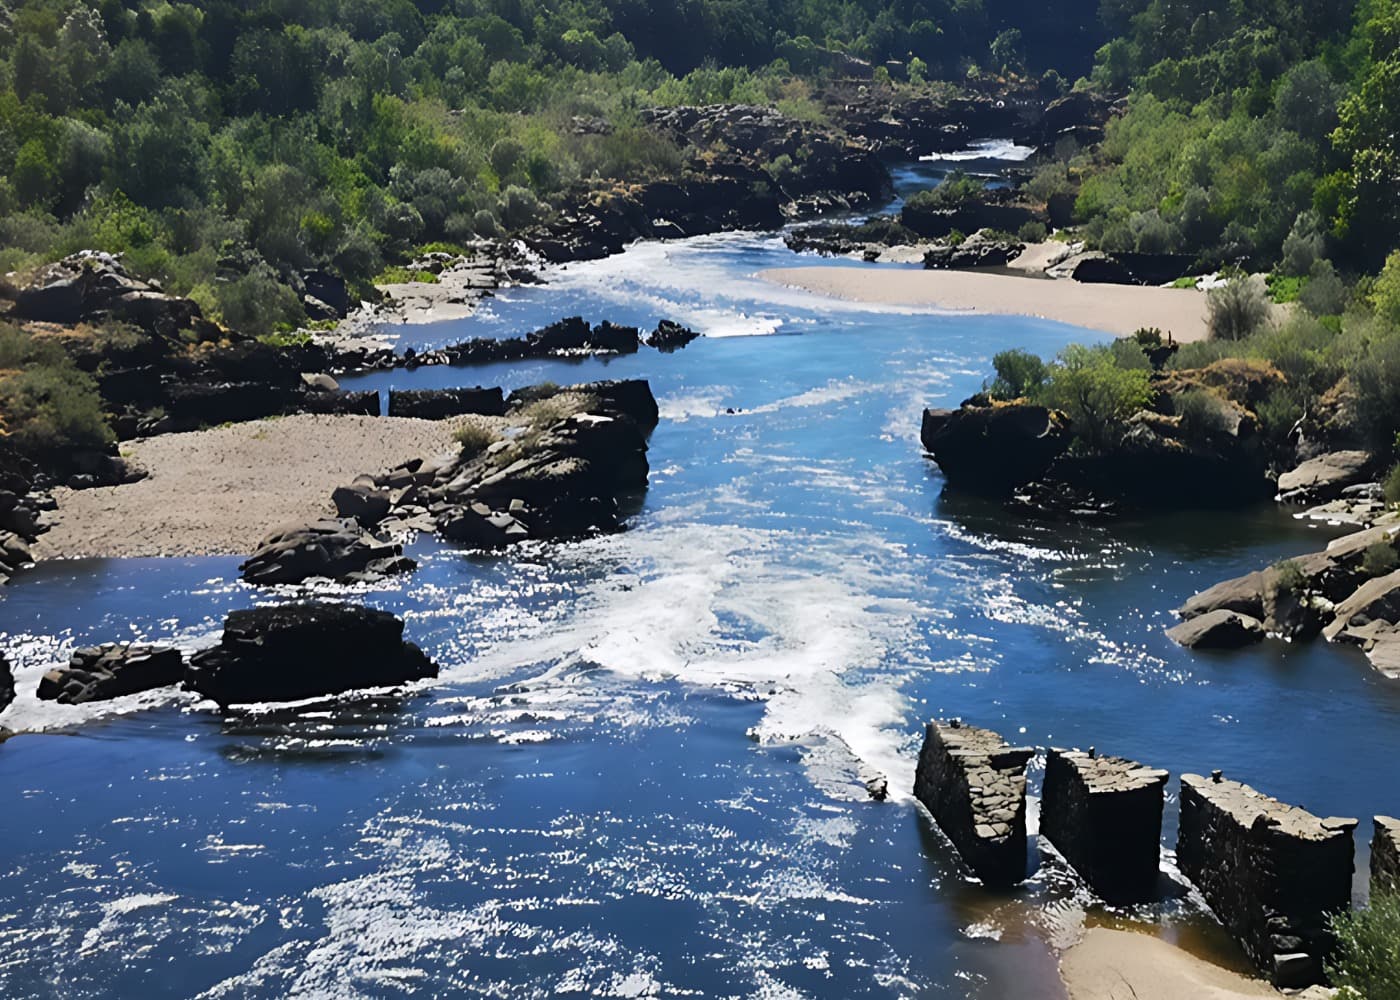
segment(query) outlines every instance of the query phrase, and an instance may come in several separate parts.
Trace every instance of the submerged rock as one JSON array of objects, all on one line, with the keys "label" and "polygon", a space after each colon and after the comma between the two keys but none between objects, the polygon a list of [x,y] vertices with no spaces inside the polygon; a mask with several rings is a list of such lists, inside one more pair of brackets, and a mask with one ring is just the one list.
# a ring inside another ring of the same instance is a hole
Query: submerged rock
[{"label": "submerged rock", "polygon": [[265,585],[300,583],[312,577],[344,582],[365,582],[413,569],[416,564],[402,556],[402,546],[382,540],[366,531],[351,517],[284,526],[265,537],[251,557],[239,567],[244,579],[251,583]]},{"label": "submerged rock", "polygon": [[107,700],[179,684],[184,676],[184,657],[178,649],[151,645],[111,643],[73,651],[67,667],[51,670],[42,678],[37,691],[37,698],[70,705]]},{"label": "submerged rock", "polygon": [[393,686],[436,677],[439,669],[416,645],[403,640],[404,622],[387,612],[359,606],[312,602],[236,611],[227,616],[220,645],[193,655],[186,676],[186,686],[223,707],[248,703],[294,701],[363,689]]},{"label": "submerged rock", "polygon": [[1219,609],[1184,622],[1168,630],[1167,635],[1175,642],[1190,649],[1234,649],[1262,641],[1266,635],[1263,624],[1256,618],[1230,610]]},{"label": "submerged rock", "polygon": [[1071,435],[1067,419],[1060,412],[1022,402],[984,406],[964,406],[958,410],[926,409],[923,415],[921,442],[943,471],[949,486],[970,491],[1001,495],[1041,477],[1055,460],[1069,448]]}]

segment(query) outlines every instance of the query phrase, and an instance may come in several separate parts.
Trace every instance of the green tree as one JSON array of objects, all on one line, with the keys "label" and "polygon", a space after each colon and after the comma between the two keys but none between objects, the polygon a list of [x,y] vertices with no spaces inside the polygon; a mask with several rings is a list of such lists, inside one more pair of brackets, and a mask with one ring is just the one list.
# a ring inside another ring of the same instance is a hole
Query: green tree
[{"label": "green tree", "polygon": [[1048,380],[1040,396],[1043,402],[1066,412],[1077,436],[1092,451],[1107,451],[1117,444],[1127,419],[1146,405],[1150,397],[1150,372],[1145,369],[1125,369],[1119,366],[1109,348],[1072,345],[1061,352],[1056,363],[1050,366]]}]

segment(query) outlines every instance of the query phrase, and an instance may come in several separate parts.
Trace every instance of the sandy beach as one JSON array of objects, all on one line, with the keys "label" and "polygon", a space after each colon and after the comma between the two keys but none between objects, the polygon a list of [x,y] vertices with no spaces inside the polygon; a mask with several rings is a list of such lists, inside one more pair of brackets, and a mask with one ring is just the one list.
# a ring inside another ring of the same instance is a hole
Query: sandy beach
[{"label": "sandy beach", "polygon": [[477,417],[438,421],[383,417],[298,415],[133,441],[122,446],[129,460],[149,472],[148,479],[124,486],[77,491],[58,489],[54,495],[60,509],[49,517],[54,527],[33,546],[36,559],[249,554],[272,527],[333,512],[329,496],[337,486],[349,484],[358,474],[374,472],[412,458],[436,456],[454,447],[453,434],[463,421],[492,419]]},{"label": "sandy beach", "polygon": [[806,267],[766,270],[757,275],[764,280],[838,299],[878,304],[984,314],[1033,316],[1126,337],[1141,327],[1156,327],[1170,332],[1179,343],[1206,338],[1206,296],[1198,290],[1103,284],[1082,284],[1074,281],[985,272],[893,269],[876,265],[867,267]]},{"label": "sandy beach", "polygon": [[1281,998],[1281,994],[1261,980],[1249,978],[1207,962],[1165,940],[1147,934],[1096,927],[1087,930],[1082,939],[1061,956],[1061,974],[1070,1000],[1244,1000],[1248,998]]}]

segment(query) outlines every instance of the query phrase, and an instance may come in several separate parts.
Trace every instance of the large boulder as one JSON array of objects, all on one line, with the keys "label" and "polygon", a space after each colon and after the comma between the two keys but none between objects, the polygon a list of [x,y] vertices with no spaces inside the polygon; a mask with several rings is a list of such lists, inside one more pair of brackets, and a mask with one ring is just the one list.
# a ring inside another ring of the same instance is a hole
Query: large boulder
[{"label": "large boulder", "polygon": [[407,417],[436,420],[465,415],[499,416],[505,414],[505,400],[501,387],[477,387],[413,390],[390,390],[387,414],[392,417]]},{"label": "large boulder", "polygon": [[1263,640],[1266,634],[1263,625],[1258,619],[1231,610],[1219,609],[1181,623],[1167,631],[1167,635],[1175,642],[1190,649],[1237,649]]},{"label": "large boulder", "polygon": [[983,238],[979,233],[957,245],[942,245],[929,248],[924,255],[923,262],[925,269],[973,269],[1005,266],[1018,257],[1026,249],[1022,242]]},{"label": "large boulder", "polygon": [[1326,502],[1339,498],[1348,488],[1369,482],[1375,471],[1375,458],[1370,452],[1359,450],[1347,450],[1327,453],[1308,459],[1294,469],[1280,476],[1278,482],[1279,499],[1284,502],[1313,504]]},{"label": "large boulder", "polygon": [[193,655],[186,676],[186,686],[222,706],[268,702],[294,701],[363,689],[396,686],[438,676],[438,668],[417,646],[403,640],[404,623],[390,613],[358,606],[312,602],[233,611],[226,620],[220,645]]},{"label": "large boulder", "polygon": [[957,410],[925,409],[921,432],[922,444],[940,466],[950,487],[987,494],[1004,494],[1043,475],[1053,462],[1068,449],[1072,437],[1067,420],[1062,413],[1032,404],[1015,403],[984,406],[966,405]]},{"label": "large boulder", "polygon": [[107,700],[179,684],[184,676],[184,658],[176,648],[128,643],[109,643],[102,646],[78,649],[73,652],[67,666],[49,671],[41,680],[37,692],[37,698],[70,705]]},{"label": "large boulder", "polygon": [[1400,570],[1366,581],[1350,596],[1337,605],[1334,620],[1323,629],[1328,640],[1358,645],[1364,650],[1373,666],[1388,677],[1400,679]]},{"label": "large boulder", "polygon": [[239,567],[244,579],[258,585],[297,584],[314,577],[344,582],[362,582],[413,569],[416,564],[402,556],[402,546],[383,541],[368,532],[353,518],[341,518],[288,525],[273,531],[261,541],[252,556]]},{"label": "large boulder", "polygon": [[183,330],[193,330],[203,338],[211,333],[217,336],[217,328],[203,318],[199,306],[190,299],[166,295],[154,285],[131,277],[117,255],[84,250],[42,268],[16,296],[12,314],[17,318],[69,325],[85,322],[98,323],[113,319],[133,324],[148,332],[170,338]]},{"label": "large boulder", "polygon": [[678,323],[668,320],[661,320],[655,330],[646,339],[645,343],[649,346],[667,353],[683,348],[693,340],[699,338],[700,334]]}]

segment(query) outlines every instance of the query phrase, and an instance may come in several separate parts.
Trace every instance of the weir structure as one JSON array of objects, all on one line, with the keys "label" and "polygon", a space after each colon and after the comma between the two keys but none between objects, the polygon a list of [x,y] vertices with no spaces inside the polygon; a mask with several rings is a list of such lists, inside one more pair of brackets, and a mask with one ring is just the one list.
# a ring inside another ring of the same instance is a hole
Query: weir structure
[{"label": "weir structure", "polygon": [[1025,764],[1035,754],[1032,748],[1010,746],[994,731],[963,725],[959,720],[929,722],[916,771],[915,794],[984,885],[995,888],[1011,886],[1025,878],[1027,856]]},{"label": "weir structure", "polygon": [[1101,898],[1111,903],[1145,902],[1156,897],[1160,865],[1160,847],[1164,792],[1169,774],[1120,757],[1100,756],[1091,748],[1088,752],[1053,749],[1048,750],[1041,805],[1040,830]]},{"label": "weir structure", "polygon": [[1400,894],[1400,819],[1378,816],[1374,820],[1374,834],[1371,847],[1371,889],[1373,896],[1382,893]]},{"label": "weir structure", "polygon": [[1278,987],[1299,988],[1324,982],[1324,964],[1335,943],[1328,924],[1330,916],[1350,907],[1356,819],[1318,816],[1280,802],[1216,772],[1209,778],[1190,774],[1182,776],[1177,856],[1181,871],[1198,887],[1213,911],[1265,975]]}]

